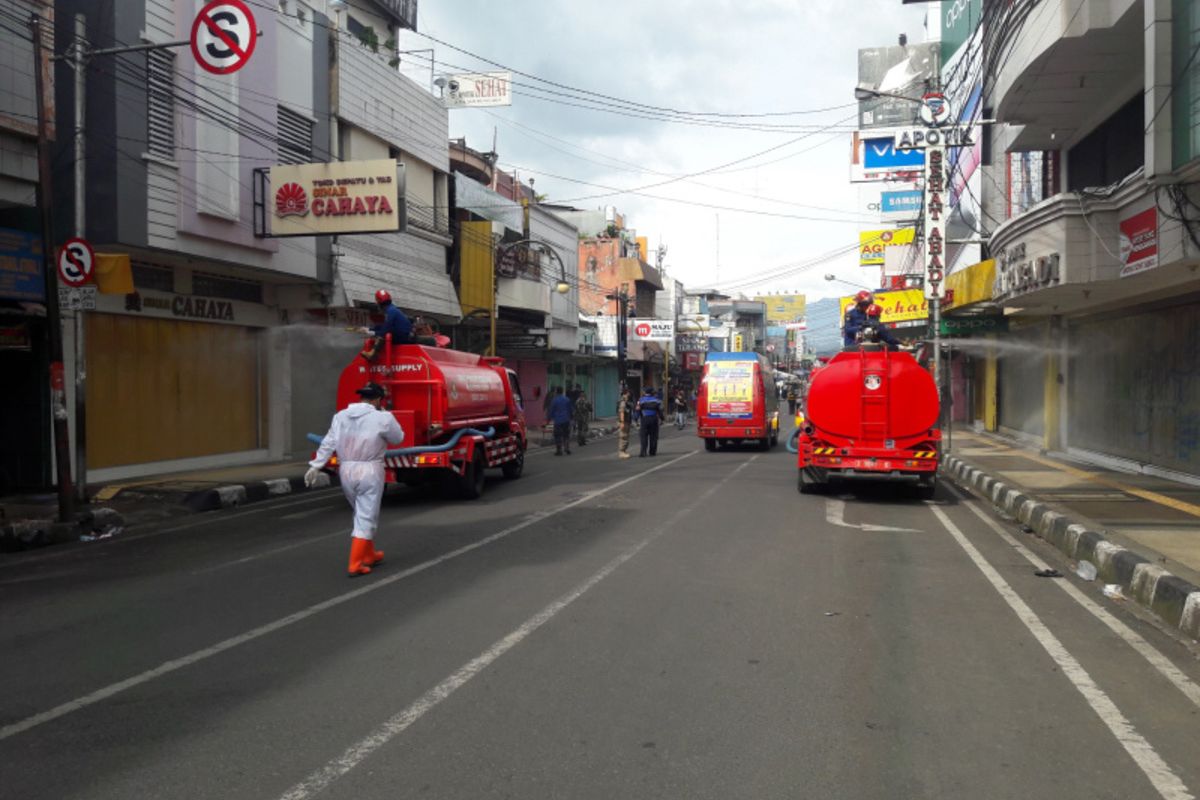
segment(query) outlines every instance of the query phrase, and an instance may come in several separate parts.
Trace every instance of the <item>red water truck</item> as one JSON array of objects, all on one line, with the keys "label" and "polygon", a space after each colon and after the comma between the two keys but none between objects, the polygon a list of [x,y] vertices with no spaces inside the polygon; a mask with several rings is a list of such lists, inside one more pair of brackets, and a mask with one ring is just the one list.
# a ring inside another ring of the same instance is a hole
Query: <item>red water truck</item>
[{"label": "red water truck", "polygon": [[[499,468],[506,479],[516,479],[523,471],[527,438],[522,396],[516,373],[503,365],[503,360],[439,347],[413,344],[391,346],[389,336],[371,361],[360,355],[341,372],[337,392],[338,410],[360,400],[355,392],[369,381],[382,385],[387,393],[383,408],[392,412],[405,433],[404,447],[388,450],[385,459],[387,481],[416,487],[433,482],[471,500],[482,495],[486,469]],[[337,467],[336,455],[328,465],[334,471]],[[321,438],[310,433],[309,439],[319,444]]]},{"label": "red water truck", "polygon": [[915,483],[922,498],[933,498],[940,455],[939,403],[935,381],[911,354],[865,345],[858,350],[839,353],[813,375],[807,396],[805,414],[792,438],[798,457],[798,490],[804,494],[826,487],[831,480],[861,478],[902,480]]}]

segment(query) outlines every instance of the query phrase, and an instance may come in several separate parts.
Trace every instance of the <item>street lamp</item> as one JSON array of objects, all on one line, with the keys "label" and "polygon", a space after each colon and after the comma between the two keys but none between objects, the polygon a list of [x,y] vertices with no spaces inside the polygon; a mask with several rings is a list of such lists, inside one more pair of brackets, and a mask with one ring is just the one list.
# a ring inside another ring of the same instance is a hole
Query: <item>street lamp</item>
[{"label": "street lamp", "polygon": [[864,84],[858,84],[854,91],[855,99],[859,101],[863,101],[880,98],[885,98],[896,99],[913,103],[919,104],[923,101],[919,98],[915,98],[893,93],[879,91]]},{"label": "street lamp", "polygon": [[[564,263],[553,245],[547,242],[531,239],[523,239],[517,241],[496,245],[495,262],[501,261],[509,251],[522,246],[528,251],[535,252],[541,255],[549,254],[557,263],[559,268],[559,279],[555,284],[554,291],[561,295],[567,295],[570,290]],[[498,285],[496,281],[496,265],[494,261],[492,273],[492,304],[490,326],[490,338],[489,355],[496,356],[496,319],[498,315],[498,304],[497,295]]]},{"label": "street lamp", "polygon": [[839,282],[860,289],[864,289],[870,291],[874,291],[869,287],[838,278],[832,274],[825,274],[824,280],[832,282]]}]

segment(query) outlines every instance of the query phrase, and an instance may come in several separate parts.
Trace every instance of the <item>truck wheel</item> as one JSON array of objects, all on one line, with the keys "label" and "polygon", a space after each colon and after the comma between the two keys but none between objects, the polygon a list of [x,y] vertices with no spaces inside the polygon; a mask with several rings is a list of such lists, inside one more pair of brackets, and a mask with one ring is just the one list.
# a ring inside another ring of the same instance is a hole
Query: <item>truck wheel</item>
[{"label": "truck wheel", "polygon": [[771,437],[767,436],[758,441],[758,446],[761,451],[769,451],[771,447]]},{"label": "truck wheel", "polygon": [[705,445],[705,449],[710,452],[716,451],[717,447],[717,443],[715,439],[707,438],[704,441]]},{"label": "truck wheel", "polygon": [[486,464],[482,449],[477,449],[471,462],[464,467],[464,472],[460,480],[460,493],[464,499],[477,499],[482,495],[484,488]]},{"label": "truck wheel", "polygon": [[936,475],[932,475],[927,478],[921,478],[917,487],[917,494],[918,498],[924,501],[933,500],[935,496],[937,485]]},{"label": "truck wheel", "polygon": [[802,494],[818,494],[825,486],[821,483],[816,481],[810,471],[806,468],[802,468],[798,470],[798,491]]},{"label": "truck wheel", "polygon": [[512,480],[520,477],[523,471],[525,455],[525,449],[523,445],[518,451],[516,458],[511,461],[504,463],[501,467],[504,478]]}]

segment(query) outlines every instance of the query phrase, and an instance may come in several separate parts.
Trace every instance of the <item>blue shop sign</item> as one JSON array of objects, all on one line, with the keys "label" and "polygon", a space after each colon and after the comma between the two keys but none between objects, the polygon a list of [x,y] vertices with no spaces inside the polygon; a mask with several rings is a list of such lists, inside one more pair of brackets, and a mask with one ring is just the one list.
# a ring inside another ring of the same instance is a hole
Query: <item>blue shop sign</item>
[{"label": "blue shop sign", "polygon": [[0,299],[24,301],[45,302],[45,289],[42,260],[42,250],[40,237],[19,230],[0,228]]},{"label": "blue shop sign", "polygon": [[912,212],[919,212],[921,208],[923,199],[923,192],[919,190],[906,190],[904,191],[885,191],[881,193],[881,214]]}]

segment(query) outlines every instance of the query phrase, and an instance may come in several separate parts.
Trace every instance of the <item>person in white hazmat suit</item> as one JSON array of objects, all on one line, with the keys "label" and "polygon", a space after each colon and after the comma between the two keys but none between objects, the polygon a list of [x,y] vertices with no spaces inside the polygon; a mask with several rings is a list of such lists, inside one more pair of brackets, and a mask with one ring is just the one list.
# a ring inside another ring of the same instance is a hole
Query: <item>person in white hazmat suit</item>
[{"label": "person in white hazmat suit", "polygon": [[305,484],[311,488],[329,482],[322,470],[336,451],[338,457],[340,482],[344,494],[354,510],[354,522],[348,572],[351,577],[370,573],[371,567],[383,561],[384,553],[374,548],[373,539],[377,528],[385,481],[384,455],[388,447],[401,444],[406,435],[392,413],[381,408],[385,392],[378,384],[371,382],[357,391],[364,401],[352,404],[333,416],[331,425],[305,475]]}]

